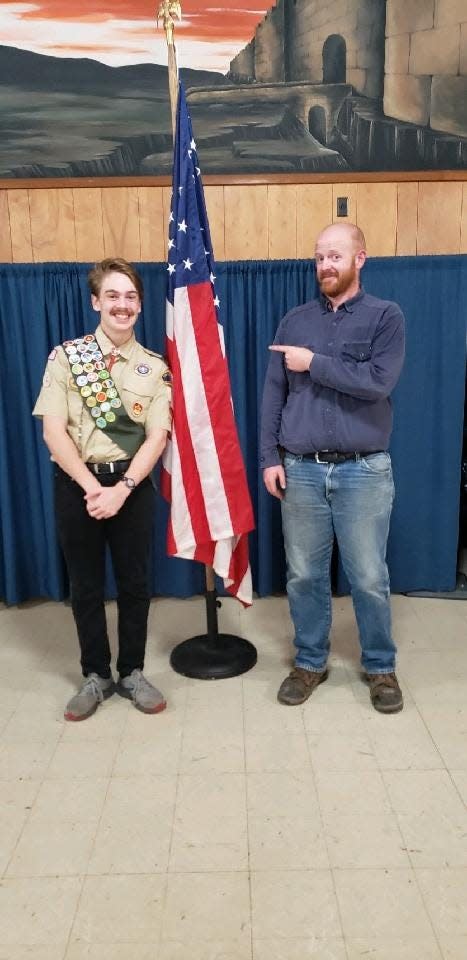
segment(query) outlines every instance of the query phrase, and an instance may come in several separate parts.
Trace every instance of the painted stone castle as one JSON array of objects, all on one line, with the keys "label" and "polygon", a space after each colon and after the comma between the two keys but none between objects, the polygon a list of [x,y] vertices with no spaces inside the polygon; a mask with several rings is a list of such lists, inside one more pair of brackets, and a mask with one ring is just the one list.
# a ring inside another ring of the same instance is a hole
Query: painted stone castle
[{"label": "painted stone castle", "polygon": [[[463,166],[467,163],[466,144],[463,138],[467,138],[467,0],[278,0],[258,26],[252,39],[230,64],[230,78],[233,83],[282,83],[346,84],[351,86],[353,94],[379,103],[381,115],[422,128],[447,134],[449,138],[438,138],[431,152],[442,151],[448,142],[452,165]],[[458,163],[452,163],[456,149],[453,141],[458,141]]]}]

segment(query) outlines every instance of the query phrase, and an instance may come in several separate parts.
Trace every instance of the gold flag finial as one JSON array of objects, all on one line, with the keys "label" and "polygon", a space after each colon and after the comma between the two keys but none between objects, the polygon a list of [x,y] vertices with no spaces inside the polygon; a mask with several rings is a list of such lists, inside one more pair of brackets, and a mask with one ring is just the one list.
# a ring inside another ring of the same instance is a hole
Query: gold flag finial
[{"label": "gold flag finial", "polygon": [[162,0],[159,6],[157,17],[157,26],[159,23],[159,19],[161,20],[166,34],[166,38],[168,46],[174,46],[174,35],[175,19],[181,20],[181,3],[177,0]]}]

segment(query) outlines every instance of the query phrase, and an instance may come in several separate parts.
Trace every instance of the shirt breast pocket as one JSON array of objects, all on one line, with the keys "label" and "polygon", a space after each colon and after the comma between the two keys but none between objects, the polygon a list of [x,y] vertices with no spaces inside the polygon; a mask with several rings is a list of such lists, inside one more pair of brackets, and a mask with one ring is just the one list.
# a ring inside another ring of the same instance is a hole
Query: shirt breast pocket
[{"label": "shirt breast pocket", "polygon": [[362,340],[360,341],[352,341],[344,342],[342,349],[342,355],[344,359],[350,359],[356,362],[361,362],[368,361],[371,357],[371,341],[367,340]]},{"label": "shirt breast pocket", "polygon": [[144,423],[146,418],[147,413],[155,392],[155,386],[153,378],[149,376],[145,377],[133,375],[125,379],[125,383],[121,386],[120,395],[125,409],[130,417],[135,420]]}]

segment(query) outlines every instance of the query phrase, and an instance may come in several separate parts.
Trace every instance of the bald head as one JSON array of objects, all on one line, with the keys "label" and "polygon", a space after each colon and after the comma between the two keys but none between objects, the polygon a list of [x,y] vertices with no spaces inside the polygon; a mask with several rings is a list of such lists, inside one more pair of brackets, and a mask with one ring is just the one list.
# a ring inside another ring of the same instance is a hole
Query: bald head
[{"label": "bald head", "polygon": [[334,240],[342,242],[351,249],[355,253],[362,251],[366,252],[366,243],[364,235],[361,229],[353,223],[346,222],[332,224],[325,228],[319,235],[316,242],[316,248],[321,243],[328,243]]},{"label": "bald head", "polygon": [[347,223],[337,223],[326,227],[319,235],[316,242],[315,254],[318,282],[322,292],[331,302],[334,307],[357,294],[360,286],[359,276],[366,259],[366,245],[363,233],[355,224]]}]

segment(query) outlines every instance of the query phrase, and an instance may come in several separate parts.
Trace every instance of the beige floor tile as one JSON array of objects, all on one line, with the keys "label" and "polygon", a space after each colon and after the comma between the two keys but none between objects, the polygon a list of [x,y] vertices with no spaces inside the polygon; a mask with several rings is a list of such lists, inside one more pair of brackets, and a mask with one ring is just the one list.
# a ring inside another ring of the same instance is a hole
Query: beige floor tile
[{"label": "beige floor tile", "polygon": [[248,691],[248,701],[245,707],[244,714],[245,732],[249,735],[280,734],[303,734],[304,728],[304,716],[303,709],[299,707],[289,709],[278,703],[277,698],[277,690],[279,685],[268,680],[263,683],[263,690],[258,682],[253,696],[251,685]]},{"label": "beige floor tile", "polygon": [[383,816],[391,813],[391,809],[382,775],[377,771],[362,770],[358,772],[340,772],[320,770],[316,775],[316,787],[322,814],[329,819],[334,818],[338,819],[353,814],[363,816]]},{"label": "beige floor tile", "polygon": [[432,934],[431,926],[419,892],[415,876],[411,869],[390,869],[340,869],[333,871],[345,938],[353,939],[358,938],[377,939],[391,937],[396,932],[401,939],[417,939],[430,938]]},{"label": "beige floor tile", "polygon": [[158,943],[166,880],[164,876],[134,876],[120,875],[108,877],[89,877],[85,879],[82,894],[70,938],[70,943],[81,941],[93,944],[126,943],[136,944],[143,943]]},{"label": "beige floor tile", "polygon": [[[186,942],[180,941],[165,942],[160,944],[157,953],[157,960],[187,960],[187,956],[191,960],[252,960],[251,946],[249,942],[225,941],[196,941],[192,940],[188,948]],[[155,960],[154,956],[151,960]]]},{"label": "beige floor tile", "polygon": [[50,740],[46,742],[33,742],[27,741],[10,743],[6,743],[0,746],[0,780],[15,780],[19,779],[36,780],[42,780],[46,772],[56,748],[56,742]]},{"label": "beige floor tile", "polygon": [[158,777],[137,777],[126,779],[112,779],[109,784],[87,872],[91,874],[160,873],[167,869],[168,857],[174,810],[176,779],[173,775]]},{"label": "beige floor tile", "polygon": [[348,960],[343,939],[309,939],[289,939],[283,940],[275,939],[253,940],[253,960]]},{"label": "beige floor tile", "polygon": [[39,710],[35,705],[37,698],[37,694],[31,694],[27,693],[23,698],[20,705],[11,717],[2,734],[3,743],[11,743],[24,741],[35,742],[47,742],[58,743],[63,733],[65,724],[63,720],[63,714],[48,712],[43,709]]},{"label": "beige floor tile", "polygon": [[285,771],[302,771],[310,769],[310,761],[305,734],[267,734],[261,735],[249,735],[245,736],[246,758],[246,767],[248,772],[262,772],[267,773]]},{"label": "beige floor tile", "polygon": [[244,741],[242,728],[232,730],[227,727],[223,729],[209,728],[207,724],[199,725],[193,725],[187,724],[183,738],[180,762],[180,773],[185,775],[211,772],[222,773],[235,773],[244,771]]},{"label": "beige floor tile", "polygon": [[59,743],[56,749],[47,771],[47,779],[68,779],[105,778],[110,776],[118,745],[117,741],[110,739],[101,740],[72,742],[68,741]]},{"label": "beige floor tile", "polygon": [[392,772],[384,774],[393,808],[396,812],[401,832],[404,838],[413,866],[420,867],[467,866],[467,811],[455,788],[447,771],[427,771]]},{"label": "beige floor tile", "polygon": [[467,937],[467,868],[451,868],[449,869],[421,869],[416,871],[417,879],[424,899],[425,905],[433,924],[436,934],[441,937]]},{"label": "beige floor tile", "polygon": [[167,895],[162,927],[162,942],[168,941],[183,942],[187,946],[196,941],[218,941],[227,940],[243,945],[250,944],[250,904],[248,878],[246,873],[230,873],[221,872],[214,875],[197,873],[172,875],[167,879]]},{"label": "beige floor tile", "polygon": [[[445,703],[436,705],[422,706],[420,712],[427,728],[443,761],[449,769],[467,770],[467,706]],[[464,701],[465,694],[467,683],[464,687]]]},{"label": "beige floor tile", "polygon": [[94,844],[87,868],[87,874],[111,875],[116,874],[158,874],[165,873],[167,869],[173,817],[173,810],[160,808],[156,817],[142,818],[136,814],[107,816],[104,812],[95,837]]},{"label": "beige floor tile", "polygon": [[[135,943],[100,943],[96,944],[82,943],[71,943],[65,955],[64,960],[136,960],[135,949]],[[159,960],[160,956],[157,942],[150,944],[137,943],[137,960]]]},{"label": "beige floor tile", "polygon": [[0,877],[6,869],[28,817],[39,787],[39,783],[32,781],[3,781],[0,785]]},{"label": "beige floor tile", "polygon": [[319,808],[314,779],[311,769],[306,767],[302,770],[287,770],[268,773],[247,773],[247,803],[249,814],[258,817],[278,817],[286,815],[292,817],[319,817]]},{"label": "beige floor tile", "polygon": [[317,702],[313,699],[309,704],[310,708],[304,711],[304,722],[306,731],[310,736],[317,735],[340,735],[348,737],[353,736],[360,737],[365,736],[365,723],[360,705],[354,701],[330,703]]},{"label": "beige floor tile", "polygon": [[30,814],[30,822],[38,825],[41,830],[40,824],[47,822],[55,822],[88,823],[96,826],[100,817],[109,783],[108,778],[52,780],[44,780],[40,786]]},{"label": "beige floor tile", "polygon": [[348,960],[444,960],[435,939],[405,939],[386,937],[382,941],[361,939],[355,940],[346,940]]},{"label": "beige floor tile", "polygon": [[35,821],[27,823],[24,828],[6,872],[7,877],[54,877],[77,876],[85,873],[96,829],[95,823],[74,823],[67,821]]},{"label": "beige floor tile", "polygon": [[248,820],[250,867],[254,871],[319,869],[329,867],[329,863],[321,818],[317,816],[312,818],[283,816],[277,817],[263,816],[254,816],[250,814]]},{"label": "beige floor tile", "polygon": [[49,944],[45,946],[17,946],[9,944],[8,946],[0,945],[0,960],[65,960],[64,945],[55,945]]},{"label": "beige floor tile", "polygon": [[453,782],[457,789],[465,805],[467,806],[467,770],[452,770],[451,768],[450,772]]},{"label": "beige floor tile", "polygon": [[337,818],[333,815],[323,817],[328,849],[330,866],[334,868],[348,868],[409,867],[410,863],[396,817],[390,814],[382,815],[353,813],[355,814],[341,815]]},{"label": "beige floor tile", "polygon": [[455,937],[446,936],[440,937],[440,944],[444,960],[464,960],[467,956],[467,935]]},{"label": "beige floor tile", "polygon": [[331,734],[308,734],[308,740],[312,765],[315,772],[329,771],[350,772],[356,770],[377,770],[377,763],[375,753],[369,738],[366,734],[350,736]]},{"label": "beige floor tile", "polygon": [[80,879],[72,877],[20,879],[4,879],[0,885],[0,942],[4,948],[20,946],[61,946],[65,947],[76,909],[82,884]]},{"label": "beige floor tile", "polygon": [[336,938],[342,935],[331,871],[327,870],[298,871],[273,871],[252,873],[251,881],[252,891],[252,919],[253,941],[268,939],[290,939]]},{"label": "beige floor tile", "polygon": [[219,818],[201,818],[191,815],[175,818],[173,829],[169,867],[170,873],[217,871],[243,871],[248,869],[248,843],[246,817],[245,813],[235,816],[226,816]]},{"label": "beige floor tile", "polygon": [[154,722],[154,726],[150,726],[144,738],[138,738],[134,736],[123,737],[118,747],[113,768],[113,777],[120,778],[147,776],[156,776],[162,774],[175,775],[178,769],[182,738],[182,731],[179,725],[166,733],[162,733],[163,727],[157,725],[160,718],[156,715],[147,719]]},{"label": "beige floor tile", "polygon": [[390,716],[381,715],[369,708],[366,717],[366,724],[367,732],[375,752],[380,770],[405,770],[413,769],[418,770],[443,768],[444,764],[429,732],[421,719],[417,709],[411,704],[406,704],[403,712]]},{"label": "beige floor tile", "polygon": [[248,869],[248,859],[246,805],[246,786],[244,774],[210,774],[179,776],[176,807],[169,868],[171,872],[218,870],[226,871]]}]

